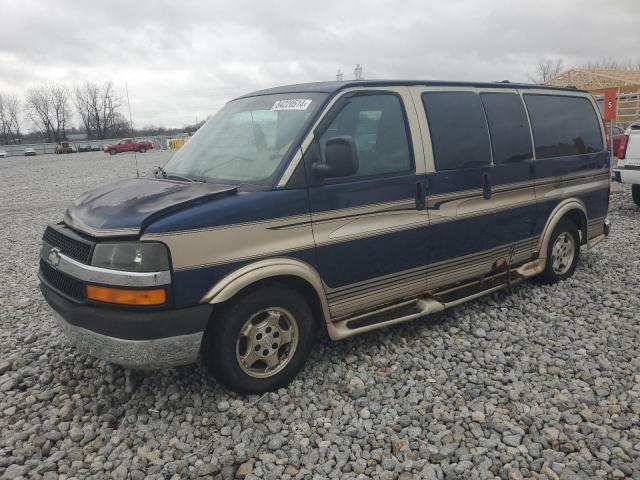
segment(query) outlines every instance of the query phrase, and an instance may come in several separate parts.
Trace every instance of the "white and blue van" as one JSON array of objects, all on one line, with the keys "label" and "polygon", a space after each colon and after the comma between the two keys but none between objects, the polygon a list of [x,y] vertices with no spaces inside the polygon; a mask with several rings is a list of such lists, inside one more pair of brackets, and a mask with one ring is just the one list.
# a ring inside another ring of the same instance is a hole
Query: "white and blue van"
[{"label": "white and blue van", "polygon": [[576,89],[517,84],[422,81],[359,81],[303,84],[258,91],[231,101],[204,125],[167,164],[145,177],[126,180],[85,193],[67,211],[62,221],[45,229],[40,262],[41,289],[65,333],[79,350],[114,363],[136,368],[164,367],[202,361],[222,384],[238,392],[261,392],[284,386],[302,368],[319,326],[335,340],[430,314],[533,277],[547,284],[568,278],[575,270],[581,246],[592,247],[609,233],[610,162],[600,116],[592,96]]}]

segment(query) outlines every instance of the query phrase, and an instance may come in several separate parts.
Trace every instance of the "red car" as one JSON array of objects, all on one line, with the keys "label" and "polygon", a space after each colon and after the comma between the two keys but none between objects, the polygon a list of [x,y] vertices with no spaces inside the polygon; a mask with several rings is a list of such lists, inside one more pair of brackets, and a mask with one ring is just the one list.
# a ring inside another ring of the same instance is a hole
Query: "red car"
[{"label": "red car", "polygon": [[[624,128],[617,126],[613,126],[613,151],[615,155],[619,148],[621,140],[624,135]],[[610,148],[611,144],[610,134],[611,129],[608,123],[605,123],[606,139],[607,143],[607,147]]]},{"label": "red car", "polygon": [[150,142],[145,140],[136,142],[131,139],[123,139],[116,144],[108,145],[104,146],[104,152],[113,155],[124,152],[131,152],[135,151],[137,152],[144,153],[148,150],[153,149],[153,144]]}]

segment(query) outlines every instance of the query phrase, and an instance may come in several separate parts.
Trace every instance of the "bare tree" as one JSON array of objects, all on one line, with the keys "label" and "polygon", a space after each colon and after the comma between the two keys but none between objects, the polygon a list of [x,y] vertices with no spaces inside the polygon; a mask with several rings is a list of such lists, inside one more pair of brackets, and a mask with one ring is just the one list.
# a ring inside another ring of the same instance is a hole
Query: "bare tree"
[{"label": "bare tree", "polygon": [[63,85],[51,84],[48,88],[55,121],[55,134],[56,142],[66,138],[66,133],[67,125],[71,118],[70,99],[70,94],[68,88]]},{"label": "bare tree", "polygon": [[66,130],[71,116],[69,91],[66,86],[53,84],[34,88],[28,91],[26,97],[26,109],[31,119],[39,130],[46,134],[48,141],[60,141],[66,137]]},{"label": "bare tree", "polygon": [[99,94],[98,86],[90,82],[86,82],[83,84],[74,88],[73,100],[77,111],[88,136],[90,138],[96,137],[94,130],[94,122],[93,117],[94,115],[93,106],[97,101]]},{"label": "bare tree", "polygon": [[529,79],[534,83],[542,84],[546,84],[561,73],[563,69],[563,63],[562,59],[550,60],[552,59],[542,59],[537,65],[534,73],[528,75]]},{"label": "bare tree", "polygon": [[21,143],[20,117],[20,105],[18,99],[15,95],[11,95],[0,93],[0,138],[3,144],[10,144]]},{"label": "bare tree", "polygon": [[612,70],[635,70],[640,68],[640,60],[636,61],[635,64],[632,60],[620,61],[609,58],[602,58],[602,59],[590,61],[583,65],[582,68],[589,69]]},{"label": "bare tree", "polygon": [[51,103],[47,92],[46,87],[37,87],[29,90],[26,95],[26,101],[25,108],[31,120],[39,131],[46,134],[47,141],[51,142],[53,139],[53,120]]},{"label": "bare tree", "polygon": [[122,101],[118,95],[114,92],[113,82],[106,82],[101,86],[91,82],[87,82],[74,88],[74,103],[89,137],[102,139],[117,135],[122,129],[122,121],[124,117],[117,111],[122,105]]}]

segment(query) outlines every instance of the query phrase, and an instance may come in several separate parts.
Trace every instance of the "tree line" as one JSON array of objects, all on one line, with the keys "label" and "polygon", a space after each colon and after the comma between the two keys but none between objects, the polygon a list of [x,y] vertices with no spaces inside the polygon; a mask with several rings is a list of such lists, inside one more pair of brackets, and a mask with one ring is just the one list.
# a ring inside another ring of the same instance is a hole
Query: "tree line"
[{"label": "tree line", "polygon": [[[129,123],[119,109],[123,106],[122,98],[114,91],[113,83],[109,80],[101,85],[88,81],[71,88],[62,84],[51,83],[32,88],[27,91],[23,103],[16,96],[0,92],[0,143],[5,144],[13,144],[22,143],[26,136],[32,140],[38,139],[50,142],[58,142],[66,139],[68,133],[78,131],[73,124],[73,118],[76,113],[81,121],[81,130],[90,139],[101,139],[118,137],[129,132],[130,128]],[[23,113],[32,121],[36,131],[31,134],[24,134],[21,128],[21,117]]]}]

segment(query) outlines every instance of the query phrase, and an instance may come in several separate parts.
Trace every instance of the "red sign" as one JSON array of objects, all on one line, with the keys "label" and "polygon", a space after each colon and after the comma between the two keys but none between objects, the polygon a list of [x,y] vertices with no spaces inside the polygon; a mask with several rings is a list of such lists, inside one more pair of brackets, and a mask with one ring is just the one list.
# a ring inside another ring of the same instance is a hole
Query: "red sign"
[{"label": "red sign", "polygon": [[610,88],[605,90],[604,99],[604,114],[603,116],[605,121],[616,120],[617,114],[617,88]]}]

